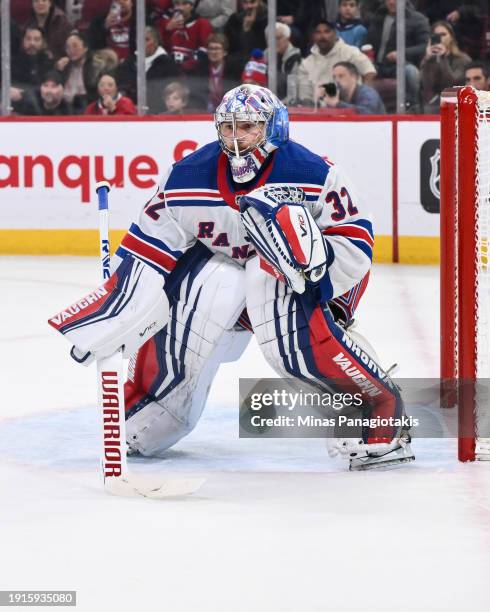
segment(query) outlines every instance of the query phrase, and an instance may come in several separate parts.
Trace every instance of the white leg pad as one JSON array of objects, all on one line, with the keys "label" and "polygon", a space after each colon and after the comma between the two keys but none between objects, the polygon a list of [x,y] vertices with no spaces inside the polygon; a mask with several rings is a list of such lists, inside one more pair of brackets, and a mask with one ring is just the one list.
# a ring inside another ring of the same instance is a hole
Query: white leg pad
[{"label": "white leg pad", "polygon": [[251,336],[250,332],[232,329],[245,304],[245,270],[222,256],[216,254],[193,281],[190,291],[186,281],[182,283],[179,301],[171,307],[170,320],[163,342],[166,346],[158,347],[165,360],[167,371],[155,394],[159,399],[146,405],[127,421],[127,439],[131,448],[147,456],[156,455],[169,448],[193,429],[201,416],[210,387],[220,363],[236,359],[242,354]]}]

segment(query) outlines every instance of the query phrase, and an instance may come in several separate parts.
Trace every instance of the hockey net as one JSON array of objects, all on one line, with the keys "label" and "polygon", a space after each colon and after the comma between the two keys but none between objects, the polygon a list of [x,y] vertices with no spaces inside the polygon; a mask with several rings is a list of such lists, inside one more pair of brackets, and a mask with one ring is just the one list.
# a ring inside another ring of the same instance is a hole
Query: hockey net
[{"label": "hockey net", "polygon": [[478,92],[469,87],[449,89],[443,93],[441,105],[441,168],[440,179],[441,201],[441,380],[453,383],[454,398],[458,406],[458,423],[459,429],[458,454],[460,461],[490,460],[490,395],[488,391],[490,379],[490,278],[489,251],[490,225],[490,92]]}]

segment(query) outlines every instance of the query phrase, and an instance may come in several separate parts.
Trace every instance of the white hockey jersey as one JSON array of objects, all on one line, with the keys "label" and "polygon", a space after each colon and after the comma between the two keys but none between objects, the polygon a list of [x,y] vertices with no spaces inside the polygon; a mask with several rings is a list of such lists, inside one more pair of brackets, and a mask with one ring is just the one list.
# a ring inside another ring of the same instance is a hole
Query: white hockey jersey
[{"label": "white hockey jersey", "polygon": [[116,253],[122,257],[128,252],[141,259],[167,277],[173,270],[180,256],[199,240],[212,251],[223,253],[242,265],[255,254],[241,221],[237,197],[264,185],[297,186],[305,191],[306,203],[334,254],[328,270],[332,295],[327,298],[339,296],[349,291],[363,279],[370,269],[374,239],[371,222],[361,213],[359,200],[352,185],[347,182],[337,166],[325,160],[293,141],[289,141],[271,154],[262,167],[259,176],[244,190],[238,190],[232,180],[227,156],[223,153],[218,142],[210,143],[174,165],[152,199],[143,208],[137,223],[133,223]]}]

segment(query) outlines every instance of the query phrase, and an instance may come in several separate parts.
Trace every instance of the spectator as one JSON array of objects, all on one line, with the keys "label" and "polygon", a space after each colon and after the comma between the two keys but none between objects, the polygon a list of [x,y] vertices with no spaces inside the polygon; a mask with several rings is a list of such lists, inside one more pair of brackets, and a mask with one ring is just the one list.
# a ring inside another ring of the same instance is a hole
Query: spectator
[{"label": "spectator", "polygon": [[[276,24],[276,40],[277,62],[277,94],[279,98],[289,100],[289,97],[297,97],[288,91],[288,77],[291,84],[291,79],[297,80],[298,69],[302,59],[300,50],[291,43],[291,30],[289,25],[280,22]],[[268,61],[268,48],[265,52],[266,61]],[[268,26],[265,33],[268,39]]]},{"label": "spectator", "polygon": [[[304,0],[296,3],[297,6],[293,20],[302,33],[310,33],[317,23],[324,21],[332,23],[336,21],[338,13],[338,0]],[[302,53],[308,53],[306,45],[302,49]],[[309,42],[305,37],[303,42],[307,43]]]},{"label": "spectator", "polygon": [[196,13],[210,22],[214,31],[219,32],[223,31],[227,21],[232,14],[236,12],[237,0],[201,0],[197,4]]},{"label": "spectator", "polygon": [[149,81],[166,78],[170,76],[177,76],[178,70],[173,59],[167,53],[165,49],[161,46],[158,32],[155,28],[147,26],[145,32],[145,67],[146,77]]},{"label": "spectator", "polygon": [[277,0],[277,22],[287,25],[290,28],[292,44],[302,48],[306,42],[304,38],[303,34],[297,24],[298,2],[297,0]]},{"label": "spectator", "polygon": [[336,29],[338,37],[348,44],[361,48],[365,41],[367,34],[367,29],[362,23],[359,17],[359,0],[340,0],[339,7],[339,12],[336,24]]},{"label": "spectator", "polygon": [[285,24],[289,26],[289,27],[293,26],[295,22],[298,4],[298,0],[277,0],[277,22]]},{"label": "spectator", "polygon": [[379,7],[383,4],[383,0],[363,0],[360,4],[360,16],[363,23],[367,25],[371,22],[377,12],[381,8]]},{"label": "spectator", "polygon": [[145,0],[146,9],[147,23],[154,25],[162,18],[166,15],[171,8],[173,3],[172,0]]},{"label": "spectator", "polygon": [[14,112],[21,115],[38,116],[64,116],[72,114],[71,109],[69,105],[64,98],[64,91],[61,74],[54,70],[47,73],[43,78],[39,89],[34,92],[25,92],[19,97],[12,97],[12,104]]},{"label": "spectator", "polygon": [[244,65],[254,48],[265,49],[266,43],[264,31],[267,24],[267,9],[262,0],[241,0],[242,10],[231,15],[225,26],[225,33],[229,42],[229,54],[235,61],[240,62]]},{"label": "spectator", "polygon": [[187,106],[189,98],[189,88],[181,83],[176,81],[169,84],[163,89],[163,99],[166,110],[163,114],[182,114]]},{"label": "spectator", "polygon": [[67,39],[65,47],[66,55],[58,60],[56,65],[57,69],[61,71],[64,83],[64,96],[76,114],[80,114],[84,112],[88,104],[94,101],[97,97],[96,83],[99,75],[102,70],[102,66],[94,61],[92,54],[88,49],[87,44],[82,35],[77,32],[72,32]]},{"label": "spectator", "polygon": [[453,27],[461,50],[465,52],[474,59],[479,58],[482,50],[483,30],[483,21],[489,10],[488,0],[429,0],[425,2],[424,13],[429,19],[431,23],[438,21],[445,20],[449,21]]},{"label": "spectator", "polygon": [[209,112],[214,112],[217,106],[221,101],[225,92],[239,85],[241,66],[233,63],[228,56],[228,41],[225,35],[220,33],[214,33],[207,39],[206,56],[200,59],[195,70],[188,80],[191,91],[192,108],[205,109]]},{"label": "spectator", "polygon": [[177,75],[178,70],[173,60],[162,46],[158,32],[154,27],[147,26],[145,30],[145,66],[146,78],[150,80],[160,78],[164,78],[170,75],[173,76]]},{"label": "spectator", "polygon": [[212,27],[208,20],[201,17],[196,17],[194,10],[195,0],[173,0],[173,11],[159,22],[158,26],[163,44],[166,50],[171,53],[175,61],[183,72],[190,72],[196,68],[199,57],[203,56],[206,51],[206,42],[212,31]]},{"label": "spectator", "polygon": [[46,73],[53,69],[54,62],[48,54],[46,50],[46,43],[43,32],[38,26],[31,26],[26,28],[22,39],[21,48],[17,55],[12,58],[11,67],[11,73],[12,83],[17,87],[23,88],[38,87]]},{"label": "spectator", "polygon": [[353,63],[365,82],[371,81],[376,76],[376,69],[368,58],[356,47],[347,44],[337,37],[334,24],[326,21],[321,21],[316,24],[313,34],[314,44],[309,55],[300,63],[298,74],[298,95],[300,104],[310,104],[314,102],[315,92],[318,85],[333,81],[333,66],[341,61]]},{"label": "spectator", "polygon": [[423,105],[425,113],[439,113],[441,92],[447,87],[464,84],[465,69],[471,62],[471,58],[460,50],[456,41],[454,30],[448,21],[439,21],[432,25],[432,35],[426,49],[426,54],[421,64],[421,80]]},{"label": "spectator", "polygon": [[477,90],[484,91],[490,91],[490,69],[482,62],[473,62],[467,66],[465,72],[465,84],[473,87]]},{"label": "spectator", "polygon": [[318,98],[319,106],[323,107],[355,109],[360,114],[384,114],[386,111],[383,103],[377,91],[373,88],[367,85],[359,83],[359,73],[355,65],[349,62],[338,62],[333,69],[333,79],[336,86],[336,93],[329,96],[329,89],[326,85],[321,86]]},{"label": "spectator", "polygon": [[[371,44],[374,50],[379,79],[395,79],[397,58],[396,43],[396,0],[384,0],[384,5],[375,15],[369,26],[366,43]],[[405,18],[406,40],[405,59],[407,63],[405,69],[407,105],[414,110],[418,109],[420,92],[420,76],[417,68],[425,52],[429,37],[429,24],[426,17],[413,9],[411,5],[407,5]],[[396,85],[393,84],[392,88],[394,92]],[[378,83],[374,84],[378,88]]]},{"label": "spectator", "polygon": [[267,86],[267,65],[264,58],[264,53],[259,49],[253,49],[251,56],[245,66],[241,76],[241,84],[250,84],[265,87]]},{"label": "spectator", "polygon": [[114,76],[109,73],[102,73],[97,80],[97,85],[98,99],[90,104],[86,109],[85,114],[90,115],[103,115],[107,116],[122,115],[136,115],[137,111],[131,99],[120,94]]},{"label": "spectator", "polygon": [[[175,78],[179,73],[177,66],[173,60],[167,53],[165,49],[160,45],[160,40],[158,32],[154,27],[147,26],[145,30],[145,70],[147,86],[147,101],[150,113],[153,114],[161,112],[161,92],[166,83]],[[134,53],[129,59],[121,64],[116,73],[116,77],[122,92],[133,100],[136,100],[137,62],[137,57]]]},{"label": "spectator", "polygon": [[25,27],[35,26],[40,28],[43,32],[47,45],[49,51],[55,59],[61,57],[64,53],[66,39],[72,27],[65,13],[59,8],[55,6],[53,0],[32,0],[32,15]]},{"label": "spectator", "polygon": [[124,61],[135,51],[136,45],[136,20],[133,8],[133,0],[114,0],[108,13],[93,20],[90,26],[88,34],[89,44],[90,48],[94,50],[108,47],[115,51],[120,61]]}]

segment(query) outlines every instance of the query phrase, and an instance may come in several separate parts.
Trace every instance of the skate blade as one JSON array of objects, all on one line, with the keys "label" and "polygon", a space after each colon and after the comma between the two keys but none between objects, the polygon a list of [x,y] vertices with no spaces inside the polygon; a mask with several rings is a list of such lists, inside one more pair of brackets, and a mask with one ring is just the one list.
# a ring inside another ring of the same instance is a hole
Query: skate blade
[{"label": "skate blade", "polygon": [[366,471],[368,470],[385,468],[389,469],[393,469],[403,464],[409,463],[415,460],[415,455],[406,455],[408,456],[396,457],[389,459],[381,457],[377,458],[371,458],[367,461],[363,462],[359,459],[350,460],[349,471]]},{"label": "skate blade", "polygon": [[172,478],[156,481],[151,481],[146,478],[112,478],[106,479],[104,486],[104,490],[111,495],[127,497],[144,497],[152,499],[160,499],[184,497],[195,493],[202,485],[205,481],[205,478]]}]

